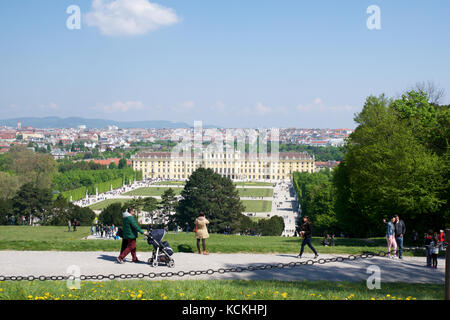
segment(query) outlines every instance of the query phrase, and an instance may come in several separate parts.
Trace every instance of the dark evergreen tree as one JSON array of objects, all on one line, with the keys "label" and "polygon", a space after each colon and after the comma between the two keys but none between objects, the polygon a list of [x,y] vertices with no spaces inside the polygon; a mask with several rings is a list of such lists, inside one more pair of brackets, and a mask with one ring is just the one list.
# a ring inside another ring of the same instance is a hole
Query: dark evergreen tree
[{"label": "dark evergreen tree", "polygon": [[196,218],[201,211],[211,223],[208,227],[211,232],[223,232],[228,224],[233,232],[239,229],[241,214],[244,210],[239,194],[231,179],[221,176],[210,169],[198,168],[190,177],[186,184],[184,189],[181,194],[183,198],[179,203],[177,208],[176,223],[183,227],[187,221],[193,227]]}]

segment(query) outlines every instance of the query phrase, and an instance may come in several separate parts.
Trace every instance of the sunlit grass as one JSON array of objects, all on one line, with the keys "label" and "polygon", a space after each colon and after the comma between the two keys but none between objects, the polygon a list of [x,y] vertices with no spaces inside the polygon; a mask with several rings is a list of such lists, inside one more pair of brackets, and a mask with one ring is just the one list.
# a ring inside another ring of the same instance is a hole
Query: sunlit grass
[{"label": "sunlit grass", "polygon": [[316,300],[443,300],[444,285],[392,283],[383,284],[380,290],[369,290],[364,282],[286,281],[214,280],[145,281],[141,280],[129,281],[115,281],[89,282],[82,282],[79,289],[69,289],[65,281],[19,281],[0,282],[0,300],[193,300]]}]

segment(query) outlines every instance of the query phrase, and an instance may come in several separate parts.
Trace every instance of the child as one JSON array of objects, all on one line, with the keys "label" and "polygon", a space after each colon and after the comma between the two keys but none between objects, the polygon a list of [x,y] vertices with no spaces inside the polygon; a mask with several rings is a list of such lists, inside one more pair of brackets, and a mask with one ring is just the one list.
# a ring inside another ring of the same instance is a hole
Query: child
[{"label": "child", "polygon": [[430,245],[431,251],[432,264],[432,268],[438,269],[437,268],[437,259],[439,251],[439,243],[437,237],[434,237]]}]

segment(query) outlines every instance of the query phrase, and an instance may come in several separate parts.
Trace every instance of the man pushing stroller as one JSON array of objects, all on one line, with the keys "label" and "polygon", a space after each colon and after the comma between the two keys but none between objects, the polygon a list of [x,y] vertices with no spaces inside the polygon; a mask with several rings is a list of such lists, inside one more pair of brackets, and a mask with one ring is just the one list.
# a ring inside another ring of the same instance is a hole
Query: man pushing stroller
[{"label": "man pushing stroller", "polygon": [[143,231],[139,226],[134,216],[135,212],[134,208],[130,207],[127,211],[123,212],[123,228],[122,233],[123,233],[122,237],[127,243],[127,247],[121,253],[117,259],[117,263],[123,264],[126,256],[131,252],[132,258],[132,262],[136,263],[141,262],[137,259],[136,252],[136,240],[138,236],[138,232],[145,235],[149,235],[147,231]]}]

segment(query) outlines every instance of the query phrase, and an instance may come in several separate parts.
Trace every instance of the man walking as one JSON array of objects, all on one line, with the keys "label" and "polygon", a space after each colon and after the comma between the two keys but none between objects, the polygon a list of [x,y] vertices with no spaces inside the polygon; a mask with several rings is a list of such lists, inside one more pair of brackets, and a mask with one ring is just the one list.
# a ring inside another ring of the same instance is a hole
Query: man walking
[{"label": "man walking", "polygon": [[394,215],[395,219],[396,219],[395,226],[395,235],[398,248],[398,255],[399,259],[402,259],[403,247],[403,241],[404,235],[406,231],[406,227],[404,221],[400,219],[398,215]]},{"label": "man walking", "polygon": [[142,230],[139,226],[134,216],[135,214],[134,208],[129,207],[128,210],[123,213],[123,239],[126,239],[127,243],[126,249],[121,253],[117,259],[117,261],[121,264],[125,262],[123,261],[130,252],[132,256],[132,261],[138,263],[139,261],[136,255],[136,241],[139,232],[140,233],[145,235],[149,234],[147,232]]}]

